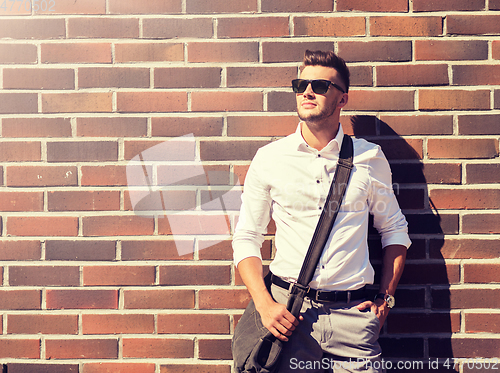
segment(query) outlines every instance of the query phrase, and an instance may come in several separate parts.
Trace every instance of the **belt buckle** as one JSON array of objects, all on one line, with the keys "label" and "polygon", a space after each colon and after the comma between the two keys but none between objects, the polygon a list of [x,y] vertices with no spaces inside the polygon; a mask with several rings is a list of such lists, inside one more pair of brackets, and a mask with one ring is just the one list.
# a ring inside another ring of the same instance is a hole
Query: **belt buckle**
[{"label": "belt buckle", "polygon": [[315,295],[314,299],[316,302],[320,302],[321,300],[319,299],[319,295],[324,292],[322,291],[318,289],[317,289],[315,293]]}]

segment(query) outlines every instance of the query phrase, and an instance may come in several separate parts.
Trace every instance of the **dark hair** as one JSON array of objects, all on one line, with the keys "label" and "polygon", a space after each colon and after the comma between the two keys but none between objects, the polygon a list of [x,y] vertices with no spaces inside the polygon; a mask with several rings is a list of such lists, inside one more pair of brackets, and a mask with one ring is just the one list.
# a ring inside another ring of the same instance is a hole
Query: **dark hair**
[{"label": "dark hair", "polygon": [[342,58],[338,56],[332,51],[314,51],[306,50],[303,62],[304,66],[321,66],[334,68],[339,73],[342,80],[345,86],[347,93],[350,85],[350,75],[349,70],[345,62]]}]

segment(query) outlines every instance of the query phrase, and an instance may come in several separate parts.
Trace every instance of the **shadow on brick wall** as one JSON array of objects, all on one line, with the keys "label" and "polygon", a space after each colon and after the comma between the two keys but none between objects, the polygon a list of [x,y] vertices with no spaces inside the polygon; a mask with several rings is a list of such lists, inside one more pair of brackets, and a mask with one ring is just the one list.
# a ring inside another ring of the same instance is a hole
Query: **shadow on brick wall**
[{"label": "shadow on brick wall", "polygon": [[[372,116],[354,116],[342,123],[346,133],[354,135],[358,138],[364,138],[381,146],[390,164],[393,177],[393,187],[399,203],[407,218],[412,244],[408,252],[405,270],[396,293],[396,308],[392,310],[381,333],[380,341],[383,351],[383,360],[392,362],[387,366],[391,371],[408,370],[428,371],[447,370],[442,365],[443,359],[452,358],[451,334],[460,330],[459,321],[452,320],[450,309],[450,284],[458,280],[446,265],[441,252],[445,234],[458,234],[458,217],[440,215],[428,199],[428,183],[440,183],[439,170],[433,169],[433,165],[426,166],[422,161],[421,146],[412,145],[400,136],[385,123]],[[369,236],[370,257],[377,273],[376,281],[379,282],[382,254],[380,238],[370,223]],[[408,364],[398,368],[397,362]],[[435,366],[439,357],[439,367]]]}]

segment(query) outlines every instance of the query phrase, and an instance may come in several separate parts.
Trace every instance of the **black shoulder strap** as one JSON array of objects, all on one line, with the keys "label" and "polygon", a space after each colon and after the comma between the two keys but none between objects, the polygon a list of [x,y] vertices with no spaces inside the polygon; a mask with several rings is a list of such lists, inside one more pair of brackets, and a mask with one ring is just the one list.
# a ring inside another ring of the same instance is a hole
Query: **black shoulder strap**
[{"label": "black shoulder strap", "polygon": [[353,167],[353,139],[349,136],[345,134],[343,139],[336,171],[321,215],[312,239],[298,278],[297,283],[306,288],[313,277],[320,258],[329,236],[340,207],[349,181],[351,171]]}]

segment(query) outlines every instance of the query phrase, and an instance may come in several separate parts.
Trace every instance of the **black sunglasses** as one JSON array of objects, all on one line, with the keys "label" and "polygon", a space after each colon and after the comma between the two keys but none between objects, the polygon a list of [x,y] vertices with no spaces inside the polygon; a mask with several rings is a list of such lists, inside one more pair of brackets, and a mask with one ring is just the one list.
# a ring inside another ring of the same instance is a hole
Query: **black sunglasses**
[{"label": "black sunglasses", "polygon": [[319,79],[315,80],[294,79],[292,82],[292,88],[295,93],[303,93],[307,88],[310,83],[314,93],[319,94],[325,94],[328,90],[330,85],[332,85],[343,93],[346,91],[338,85],[328,80]]}]

